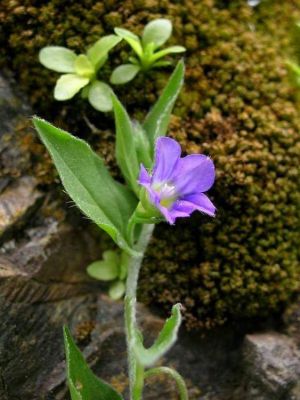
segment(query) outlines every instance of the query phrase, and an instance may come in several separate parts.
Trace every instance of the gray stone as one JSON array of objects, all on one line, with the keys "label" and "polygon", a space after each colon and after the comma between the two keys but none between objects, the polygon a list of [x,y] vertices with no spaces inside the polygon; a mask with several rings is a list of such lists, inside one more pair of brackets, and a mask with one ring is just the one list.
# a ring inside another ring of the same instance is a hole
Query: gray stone
[{"label": "gray stone", "polygon": [[3,193],[0,194],[0,242],[3,242],[15,230],[26,223],[27,220],[38,206],[40,204],[43,197],[42,193],[36,187],[37,183],[33,177],[26,176],[19,179],[5,189]]},{"label": "gray stone", "polygon": [[244,344],[244,356],[246,380],[246,394],[245,398],[256,400],[275,399],[281,400],[290,398],[292,391],[300,379],[300,354],[293,340],[285,335],[273,332],[255,334],[247,335]]}]

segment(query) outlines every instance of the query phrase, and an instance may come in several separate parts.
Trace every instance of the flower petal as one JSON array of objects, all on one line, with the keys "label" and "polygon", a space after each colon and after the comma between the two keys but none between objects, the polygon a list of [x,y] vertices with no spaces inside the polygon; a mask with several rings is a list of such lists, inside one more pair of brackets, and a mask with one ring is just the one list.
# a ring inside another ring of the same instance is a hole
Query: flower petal
[{"label": "flower petal", "polygon": [[151,178],[144,166],[141,163],[140,175],[139,173],[138,183],[144,187],[147,191],[149,195],[149,199],[152,204],[157,208],[159,204],[161,199],[158,193],[153,190],[151,186]]},{"label": "flower petal", "polygon": [[216,210],[215,206],[213,204],[210,200],[205,194],[201,193],[195,193],[197,194],[193,194],[185,196],[182,200],[179,200],[175,203],[173,208],[178,211],[184,212],[190,215],[193,211],[197,210],[202,212],[211,216],[215,216]]},{"label": "flower petal", "polygon": [[149,174],[143,164],[141,164],[140,168],[140,172],[138,180],[138,183],[144,186],[147,184],[150,184],[151,180],[151,178]]},{"label": "flower petal", "polygon": [[164,182],[170,179],[175,171],[178,162],[181,154],[181,149],[179,144],[174,140],[170,138],[166,137],[160,137],[156,140],[155,155],[155,162],[152,179],[154,183],[159,182]]},{"label": "flower petal", "polygon": [[168,209],[158,204],[157,207],[161,213],[165,218],[168,223],[172,225],[175,223],[176,218],[178,218],[189,217],[190,213],[191,212],[186,212],[185,210],[174,207],[172,209]]},{"label": "flower petal", "polygon": [[177,170],[175,174],[175,178],[173,181],[176,187],[178,193],[182,196],[187,194],[204,192],[210,189],[214,182],[215,178],[215,168],[212,160],[208,157],[204,155],[196,154],[192,154],[180,159],[177,165]]}]

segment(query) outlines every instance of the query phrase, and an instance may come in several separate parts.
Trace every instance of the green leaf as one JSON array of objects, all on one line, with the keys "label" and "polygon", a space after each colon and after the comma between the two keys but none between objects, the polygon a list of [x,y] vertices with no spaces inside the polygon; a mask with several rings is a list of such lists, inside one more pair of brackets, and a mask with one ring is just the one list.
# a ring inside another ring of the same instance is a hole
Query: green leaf
[{"label": "green leaf", "polygon": [[289,60],[288,60],[285,62],[289,73],[289,77],[293,86],[300,88],[300,66],[294,62]]},{"label": "green leaf", "polygon": [[155,141],[159,136],[163,136],[166,134],[172,110],[175,102],[179,94],[184,81],[184,62],[180,61],[177,65],[167,84],[162,93],[160,97],[152,109],[147,116],[143,125],[143,127],[147,133],[149,138],[150,144],[153,151],[154,151]]},{"label": "green leaf", "polygon": [[140,333],[136,331],[135,338],[135,344],[134,349],[136,356],[138,360],[143,366],[148,367],[152,365],[158,361],[172,346],[177,340],[178,332],[182,319],[180,310],[182,305],[177,304],[172,307],[172,314],[170,318],[166,320],[164,326],[155,342],[149,349],[145,349],[143,345]]},{"label": "green leaf", "polygon": [[122,396],[114,389],[109,385],[100,379],[96,377],[90,369],[82,354],[76,345],[72,337],[68,328],[64,326],[64,337],[68,383],[72,400],[123,400]]},{"label": "green leaf", "polygon": [[124,84],[132,80],[137,74],[140,70],[140,67],[137,65],[129,64],[125,64],[117,67],[113,72],[110,79],[110,82],[115,85]]},{"label": "green leaf", "polygon": [[84,87],[89,83],[89,79],[84,77],[79,76],[74,74],[66,74],[64,75],[63,75],[57,80],[56,85],[54,91],[54,98],[59,101],[69,100]]},{"label": "green leaf", "polygon": [[187,50],[182,46],[172,46],[157,52],[153,55],[151,61],[155,61],[169,54],[180,53],[184,52]]},{"label": "green leaf", "polygon": [[154,43],[156,49],[162,45],[168,40],[171,35],[172,31],[172,24],[170,20],[166,19],[157,19],[150,22],[145,26],[142,37],[142,42],[144,47],[151,43]]},{"label": "green leaf", "polygon": [[110,281],[115,279],[119,276],[119,272],[121,267],[120,264],[121,262],[119,254],[116,251],[110,250],[103,252],[103,259],[96,261],[92,263],[87,267],[87,271],[90,276],[96,279],[103,281]]},{"label": "green leaf", "polygon": [[139,186],[137,182],[140,167],[138,161],[135,146],[133,129],[132,124],[128,115],[125,109],[115,95],[112,96],[115,119],[116,129],[116,156],[117,162],[127,182],[138,196],[139,190]]},{"label": "green leaf", "polygon": [[122,39],[119,37],[113,34],[102,37],[87,51],[87,56],[96,69],[101,68],[99,67],[103,65],[107,58],[109,51],[113,49]]},{"label": "green leaf", "polygon": [[117,281],[110,286],[108,294],[110,295],[108,296],[114,300],[118,300],[122,298],[125,293],[125,283],[121,281]]},{"label": "green leaf", "polygon": [[172,62],[168,61],[159,61],[155,62],[154,65],[153,63],[151,67],[152,69],[154,68],[158,68],[170,66],[172,65]]},{"label": "green leaf", "polygon": [[74,64],[77,56],[73,51],[67,48],[59,46],[48,46],[41,49],[39,53],[39,60],[41,64],[48,68],[57,72],[67,73],[71,73],[75,71]]},{"label": "green leaf", "polygon": [[153,161],[151,155],[151,150],[149,140],[147,135],[145,131],[138,121],[132,121],[132,125],[134,134],[134,141],[139,165],[142,163],[146,169],[150,169],[152,167]]},{"label": "green leaf", "polygon": [[139,57],[142,57],[143,53],[143,49],[141,45],[141,43],[139,37],[128,30],[127,29],[119,28],[115,28],[114,30],[117,35],[122,38],[129,44]]},{"label": "green leaf", "polygon": [[111,97],[113,92],[112,91],[111,87],[105,83],[100,81],[94,81],[90,87],[89,94],[88,98],[91,105],[97,110],[103,112],[108,112],[112,110],[112,99]]},{"label": "green leaf", "polygon": [[95,72],[94,68],[92,64],[89,60],[86,55],[82,54],[78,56],[75,61],[75,70],[78,75],[81,76],[88,78],[91,78]]},{"label": "green leaf", "polygon": [[85,214],[112,237],[119,247],[132,254],[136,253],[130,247],[126,240],[126,232],[129,219],[137,205],[137,201],[135,197],[129,189],[115,181],[109,173],[102,160],[97,154],[93,152],[89,145],[85,142],[56,127],[41,119],[34,117],[34,124],[43,142],[51,155],[60,176],[65,189],[76,204],[81,210]]}]

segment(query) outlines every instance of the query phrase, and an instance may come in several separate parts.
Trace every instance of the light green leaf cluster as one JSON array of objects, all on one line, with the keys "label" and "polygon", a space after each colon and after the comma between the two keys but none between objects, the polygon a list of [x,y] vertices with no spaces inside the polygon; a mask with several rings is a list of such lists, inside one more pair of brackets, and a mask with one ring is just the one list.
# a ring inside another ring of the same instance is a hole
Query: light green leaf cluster
[{"label": "light green leaf cluster", "polygon": [[88,99],[90,103],[96,110],[104,112],[111,111],[112,107],[111,95],[112,91],[109,85],[97,79],[97,74],[108,58],[108,54],[122,39],[115,35],[107,35],[100,39],[84,54],[77,55],[68,48],[57,46],[47,46],[40,50],[39,57],[41,64],[50,69],[64,74],[57,80],[54,92],[54,98],[59,101],[63,101],[71,99],[75,95],[82,90],[82,96]]},{"label": "light green leaf cluster", "polygon": [[118,392],[105,382],[94,375],[74,341],[68,328],[64,326],[64,339],[67,370],[67,379],[72,400],[123,400],[123,397]]},{"label": "light green leaf cluster", "polygon": [[172,24],[170,20],[166,19],[157,19],[148,23],[145,27],[141,38],[134,34],[128,30],[121,28],[115,28],[116,35],[125,40],[130,46],[136,55],[129,58],[130,63],[124,64],[117,67],[113,72],[110,79],[110,83],[117,85],[124,84],[132,80],[140,71],[145,72],[151,69],[171,65],[170,61],[160,60],[164,57],[170,54],[185,52],[186,49],[182,46],[172,46],[165,49],[159,49],[170,38],[172,31]]},{"label": "light green leaf cluster", "polygon": [[127,275],[127,256],[125,252],[121,253],[118,251],[108,250],[103,253],[103,259],[95,261],[87,267],[87,271],[90,276],[98,280],[110,282],[109,293],[108,291],[110,297],[115,300],[122,298],[125,292],[125,282]]}]

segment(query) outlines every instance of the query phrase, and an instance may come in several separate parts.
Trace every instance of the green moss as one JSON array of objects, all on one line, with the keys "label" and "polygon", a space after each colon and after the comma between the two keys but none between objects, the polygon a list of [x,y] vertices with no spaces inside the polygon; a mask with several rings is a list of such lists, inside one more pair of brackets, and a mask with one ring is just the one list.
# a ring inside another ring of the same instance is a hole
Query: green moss
[{"label": "green moss", "polygon": [[[113,144],[112,119],[96,113],[76,100],[67,104],[53,102],[51,92],[56,76],[39,65],[36,59],[39,49],[48,44],[66,45],[80,52],[104,33],[110,33],[115,23],[139,32],[148,20],[162,15],[171,18],[174,24],[173,42],[187,47],[186,62],[186,84],[177,105],[170,132],[180,142],[187,153],[202,152],[208,154],[214,159],[217,169],[217,180],[211,196],[218,209],[218,216],[213,220],[198,214],[189,221],[182,221],[175,227],[161,226],[157,228],[153,244],[146,258],[141,280],[141,295],[144,302],[156,303],[169,309],[171,302],[180,301],[186,306],[186,321],[189,327],[212,326],[230,319],[266,315],[282,306],[299,287],[299,244],[300,240],[299,211],[300,197],[299,190],[300,124],[299,111],[295,103],[293,90],[287,80],[284,59],[288,53],[289,40],[286,33],[296,17],[300,19],[300,0],[272,1],[272,8],[266,1],[254,10],[247,6],[246,1],[204,0],[199,1],[141,0],[107,1],[86,0],[82,2],[52,0],[36,8],[34,0],[4,0],[1,18],[6,34],[6,42],[0,45],[7,50],[1,63],[12,68],[19,83],[29,96],[34,107],[47,118],[68,124],[69,129],[90,139],[99,149],[117,174],[112,158]],[[136,117],[142,115],[154,101],[171,71],[161,70],[154,73],[150,79],[139,76],[132,85],[118,88],[117,93]],[[99,134],[91,136],[83,120],[83,114],[99,127]],[[124,44],[116,49],[112,64],[116,64],[127,57]],[[112,66],[108,65],[103,75],[108,77]]]}]

